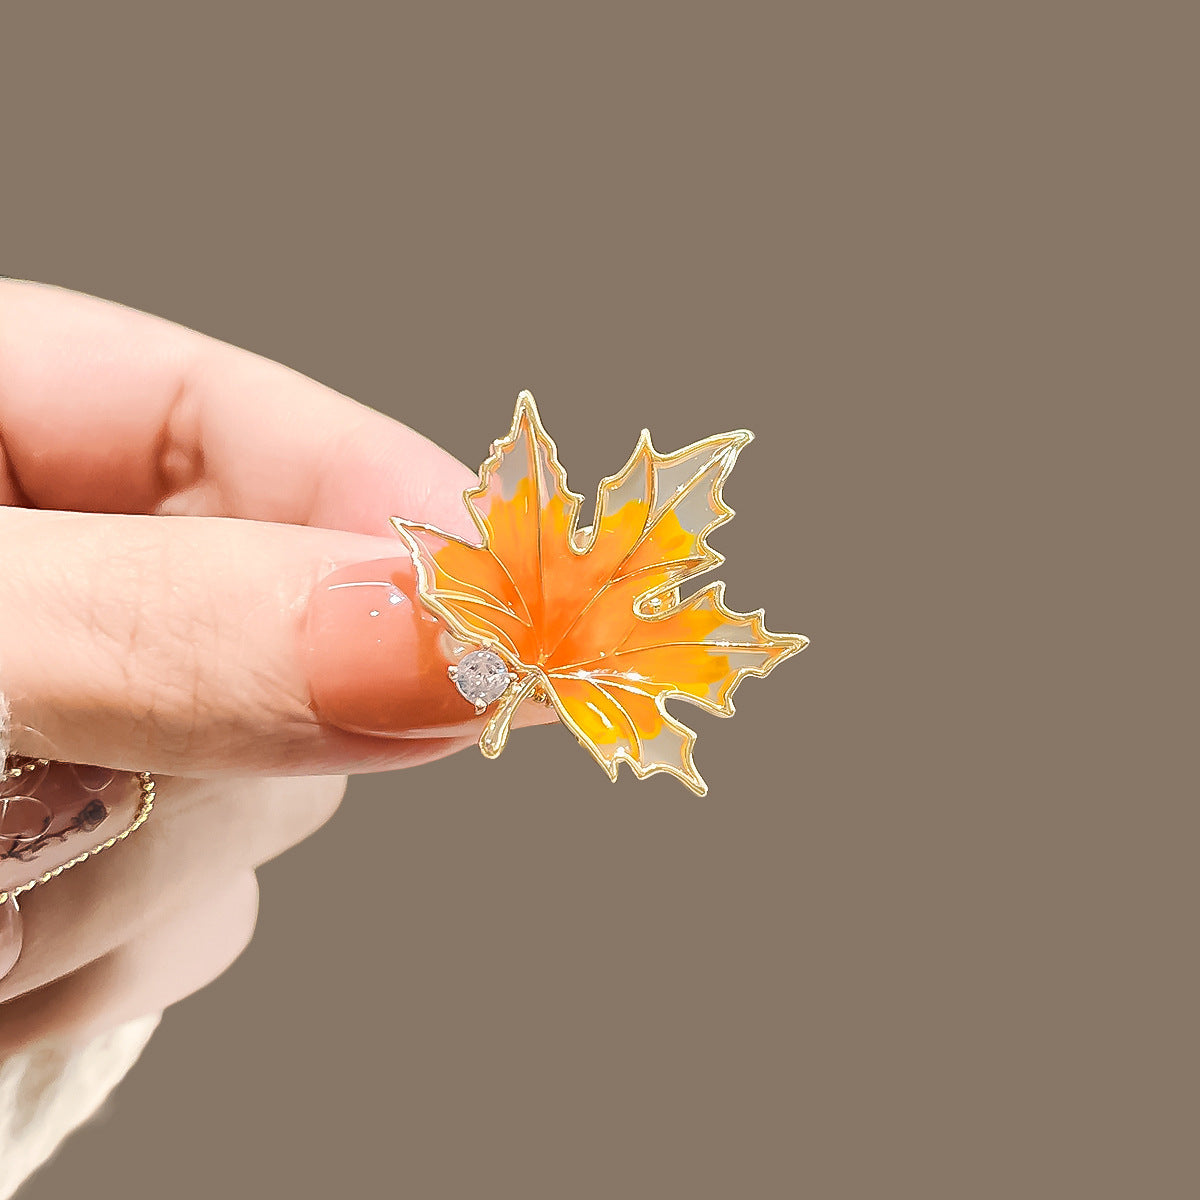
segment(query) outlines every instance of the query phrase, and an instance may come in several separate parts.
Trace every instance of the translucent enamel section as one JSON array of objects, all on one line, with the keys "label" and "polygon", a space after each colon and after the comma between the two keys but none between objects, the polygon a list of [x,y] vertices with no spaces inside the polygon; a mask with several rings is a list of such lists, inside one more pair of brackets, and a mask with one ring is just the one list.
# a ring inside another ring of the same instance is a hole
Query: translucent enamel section
[{"label": "translucent enamel section", "polygon": [[629,762],[640,778],[662,770],[674,775],[700,795],[707,790],[692,762],[693,732],[660,710],[653,696],[631,687],[607,688],[587,678],[555,678],[554,687],[555,697],[567,723],[614,781],[621,761]]},{"label": "translucent enamel section", "polygon": [[419,590],[425,603],[446,617],[456,635],[470,643],[497,644],[516,661],[528,662],[538,656],[538,638],[524,599],[502,561],[486,547],[475,547],[437,531],[396,521],[397,528],[416,551]]},{"label": "translucent enamel section", "polygon": [[629,622],[623,636],[589,659],[579,659],[572,667],[553,669],[550,677],[583,673],[593,681],[633,685],[660,694],[673,693],[726,716],[733,712],[732,693],[745,675],[763,676],[786,657],[804,647],[806,640],[794,635],[774,635],[764,628],[761,614],[732,613],[723,605],[723,585],[717,582],[686,601],[651,619],[637,617]]},{"label": "translucent enamel section", "polygon": [[721,489],[741,449],[752,439],[747,431],[711,437],[675,455],[663,456],[654,450],[648,433],[644,432],[626,467],[600,484],[595,525],[587,549],[593,564],[592,571],[596,579],[622,579],[645,571],[647,587],[661,581],[656,576],[669,575],[680,581],[717,563],[720,558],[704,543],[705,535],[733,516],[721,497]]},{"label": "translucent enamel section", "polygon": [[505,568],[522,608],[535,628],[544,632],[547,609],[556,610],[572,602],[569,578],[564,577],[559,565],[571,557],[571,547],[581,498],[567,491],[565,474],[553,445],[540,426],[532,399],[524,394],[519,400],[512,429],[482,469],[480,488],[467,494],[467,503],[474,509],[489,551]]}]

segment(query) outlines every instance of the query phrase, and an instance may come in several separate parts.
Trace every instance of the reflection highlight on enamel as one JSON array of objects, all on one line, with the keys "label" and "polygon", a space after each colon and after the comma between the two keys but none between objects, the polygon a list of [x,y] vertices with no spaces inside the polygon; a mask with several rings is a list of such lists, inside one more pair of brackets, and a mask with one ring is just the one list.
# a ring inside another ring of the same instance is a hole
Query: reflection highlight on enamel
[{"label": "reflection highlight on enamel", "polygon": [[304,660],[312,707],[322,720],[352,732],[389,736],[454,731],[474,719],[474,712],[447,678],[447,670],[452,661],[442,622],[413,602],[412,559],[399,557],[342,567],[319,582],[310,599],[304,626]]}]

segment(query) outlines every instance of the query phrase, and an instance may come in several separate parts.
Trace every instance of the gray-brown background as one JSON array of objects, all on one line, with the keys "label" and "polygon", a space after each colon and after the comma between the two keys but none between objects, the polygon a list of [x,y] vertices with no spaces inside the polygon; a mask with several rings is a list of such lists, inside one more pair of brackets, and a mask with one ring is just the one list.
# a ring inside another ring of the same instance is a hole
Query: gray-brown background
[{"label": "gray-brown background", "polygon": [[812,637],[812,647],[766,682],[747,681],[733,722],[698,718],[707,800],[666,779],[612,786],[561,729],[524,732],[495,765],[474,753],[405,774],[358,779],[333,825],[264,871],[260,932],[240,963],[172,1013],[101,1123],[81,1133],[23,1195],[162,1196],[646,1198],[1195,1196],[1196,1190],[1195,780],[1181,752],[1195,719],[1187,586],[1195,554],[1196,40],[1182,4],[521,6],[77,5],[4,8],[0,270],[69,285],[159,313],[276,358],[412,423],[475,466],[529,386],[581,492],[622,463],[643,423],[669,448],[734,425],[758,431],[726,493],[740,516],[719,535],[731,602]]}]

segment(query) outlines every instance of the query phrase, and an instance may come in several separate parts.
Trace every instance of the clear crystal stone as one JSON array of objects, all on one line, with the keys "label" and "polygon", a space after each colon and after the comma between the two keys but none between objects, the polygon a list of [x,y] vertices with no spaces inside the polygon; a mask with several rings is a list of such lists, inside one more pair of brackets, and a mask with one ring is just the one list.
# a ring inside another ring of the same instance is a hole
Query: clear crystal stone
[{"label": "clear crystal stone", "polygon": [[465,699],[475,705],[486,705],[499,698],[509,686],[510,676],[508,665],[494,652],[485,648],[468,653],[457,663],[454,679],[456,687]]}]

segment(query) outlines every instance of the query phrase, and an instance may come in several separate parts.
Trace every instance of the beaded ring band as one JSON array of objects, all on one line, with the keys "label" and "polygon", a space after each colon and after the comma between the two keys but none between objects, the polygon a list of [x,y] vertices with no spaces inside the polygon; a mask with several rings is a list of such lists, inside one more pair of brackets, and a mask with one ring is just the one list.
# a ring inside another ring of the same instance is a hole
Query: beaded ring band
[{"label": "beaded ring band", "polygon": [[[9,900],[53,879],[69,869],[124,840],[145,822],[153,809],[156,795],[156,782],[148,771],[132,776],[140,792],[140,800],[133,818],[125,828],[96,845],[43,873],[23,884],[0,891],[0,905],[6,904]],[[6,765],[0,775],[0,780],[8,781],[50,766],[50,759],[36,758],[11,766]],[[0,797],[0,806],[4,806],[9,797]]]}]

